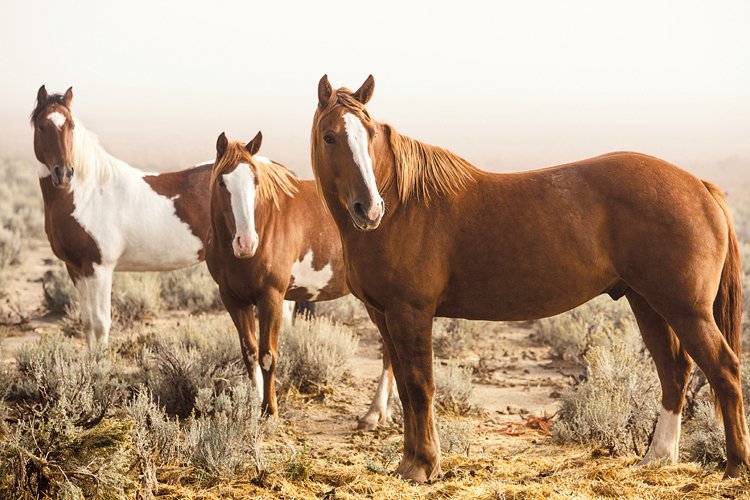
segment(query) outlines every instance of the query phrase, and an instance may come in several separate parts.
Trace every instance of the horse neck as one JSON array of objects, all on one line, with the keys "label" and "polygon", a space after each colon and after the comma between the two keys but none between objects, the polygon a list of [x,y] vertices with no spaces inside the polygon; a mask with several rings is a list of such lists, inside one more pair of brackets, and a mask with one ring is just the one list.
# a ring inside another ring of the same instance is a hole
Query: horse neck
[{"label": "horse neck", "polygon": [[73,134],[73,143],[72,160],[75,170],[74,183],[79,186],[83,184],[102,184],[124,174],[142,176],[143,172],[116,158],[110,154],[100,145],[96,136],[88,130],[76,119]]},{"label": "horse neck", "polygon": [[[390,131],[388,127],[380,123],[377,123],[378,131],[373,143],[374,157],[373,166],[376,183],[387,209],[384,217],[388,217],[390,212],[401,205],[400,198],[398,192],[396,166],[395,157],[390,144]],[[391,182],[386,183],[387,178]]]}]

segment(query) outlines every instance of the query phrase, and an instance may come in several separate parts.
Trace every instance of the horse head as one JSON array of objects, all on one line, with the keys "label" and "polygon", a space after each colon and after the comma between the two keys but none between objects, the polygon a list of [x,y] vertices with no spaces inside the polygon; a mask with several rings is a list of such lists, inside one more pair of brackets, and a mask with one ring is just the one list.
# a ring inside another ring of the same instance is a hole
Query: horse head
[{"label": "horse head", "polygon": [[51,176],[52,184],[58,188],[65,189],[69,187],[74,171],[72,163],[72,152],[73,132],[75,125],[70,109],[71,102],[73,97],[72,86],[63,94],[48,94],[43,84],[38,91],[36,107],[31,115],[31,122],[34,129],[34,151],[38,160],[45,168],[40,167],[40,177]]},{"label": "horse head", "polygon": [[379,226],[385,211],[384,201],[378,190],[373,167],[373,142],[376,126],[364,106],[371,99],[374,89],[374,80],[371,74],[355,93],[343,87],[335,91],[324,74],[319,83],[318,90],[318,106],[315,115],[311,137],[312,164],[320,191],[326,199],[330,208],[339,204],[347,211],[355,227],[364,231],[373,230]]},{"label": "horse head", "polygon": [[234,254],[237,258],[251,258],[256,252],[259,240],[255,223],[255,208],[258,183],[258,163],[269,160],[254,155],[259,151],[262,140],[261,131],[247,144],[228,141],[223,131],[218,137],[216,146],[217,154],[210,186],[212,210],[219,214],[232,238],[232,246]]}]

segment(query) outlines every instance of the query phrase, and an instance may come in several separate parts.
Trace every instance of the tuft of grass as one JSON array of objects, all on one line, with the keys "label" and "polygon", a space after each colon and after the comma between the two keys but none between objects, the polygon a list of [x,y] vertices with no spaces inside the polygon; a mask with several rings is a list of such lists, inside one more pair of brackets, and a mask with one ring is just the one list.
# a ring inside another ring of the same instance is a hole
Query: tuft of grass
[{"label": "tuft of grass", "polygon": [[202,312],[220,310],[222,306],[218,286],[211,277],[205,265],[197,265],[192,267],[159,274],[159,279],[161,291],[161,298],[165,306],[169,309],[187,309],[194,312]]},{"label": "tuft of grass", "polygon": [[285,324],[282,328],[278,366],[278,377],[284,384],[298,388],[301,392],[316,392],[322,388],[331,386],[342,380],[348,370],[347,361],[354,353],[359,342],[350,329],[325,317],[308,318],[297,318],[294,325]]},{"label": "tuft of grass", "polygon": [[450,360],[445,364],[440,364],[436,363],[434,366],[435,393],[435,403],[436,407],[447,413],[460,414],[466,414],[473,408],[472,401],[473,388],[472,383],[472,371],[471,367],[461,367],[456,360]]},{"label": "tuft of grass", "polygon": [[42,283],[44,294],[44,302],[45,306],[49,311],[57,313],[65,313],[72,308],[77,307],[77,291],[65,268],[61,265],[57,265],[54,269],[46,271],[42,279]]},{"label": "tuft of grass", "polygon": [[474,427],[470,421],[458,421],[438,420],[438,431],[441,447],[441,451],[445,454],[462,454],[469,456],[473,439],[474,431]]},{"label": "tuft of grass", "polygon": [[153,273],[115,273],[113,281],[112,300],[113,315],[122,326],[130,326],[134,323],[148,317],[152,316],[162,308],[161,291],[158,276]]},{"label": "tuft of grass", "polygon": [[644,454],[658,412],[660,391],[655,369],[649,359],[641,354],[635,353],[622,342],[610,347],[593,346],[583,359],[589,368],[589,379],[564,391],[560,397],[561,405],[553,430],[557,442],[590,443],[608,450],[613,456],[629,453]]}]

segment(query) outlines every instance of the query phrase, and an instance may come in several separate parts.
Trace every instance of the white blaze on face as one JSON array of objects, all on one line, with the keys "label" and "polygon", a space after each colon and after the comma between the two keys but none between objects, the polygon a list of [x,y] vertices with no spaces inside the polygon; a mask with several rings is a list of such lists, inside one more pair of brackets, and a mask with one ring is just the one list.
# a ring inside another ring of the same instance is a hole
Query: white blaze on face
[{"label": "white blaze on face", "polygon": [[51,113],[46,118],[51,121],[58,129],[62,129],[63,126],[66,122],[66,117],[61,113],[56,111]]},{"label": "white blaze on face", "polygon": [[241,163],[231,172],[222,176],[230,196],[230,202],[235,222],[235,234],[233,240],[233,248],[236,256],[252,256],[257,248],[258,238],[255,226],[254,213],[256,189],[255,182],[255,176],[249,165],[245,163]]},{"label": "white blaze on face", "polygon": [[310,300],[313,301],[317,299],[320,293],[329,282],[333,275],[333,271],[329,262],[319,270],[315,270],[313,266],[313,253],[311,249],[302,259],[294,263],[291,270],[292,278],[292,282],[290,288],[304,288],[311,296]]},{"label": "white blaze on face", "polygon": [[362,122],[358,117],[351,113],[345,113],[343,117],[348,144],[352,152],[354,161],[358,168],[365,184],[370,194],[374,206],[380,207],[381,203],[381,198],[378,191],[371,159],[368,147],[368,134]]}]

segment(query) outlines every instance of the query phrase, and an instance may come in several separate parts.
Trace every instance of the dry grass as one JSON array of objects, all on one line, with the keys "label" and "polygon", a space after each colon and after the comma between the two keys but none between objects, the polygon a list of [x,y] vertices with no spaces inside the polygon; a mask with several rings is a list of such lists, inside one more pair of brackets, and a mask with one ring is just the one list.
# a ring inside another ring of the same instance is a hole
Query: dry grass
[{"label": "dry grass", "polygon": [[184,269],[159,274],[159,279],[161,291],[161,298],[165,306],[169,309],[185,309],[195,312],[202,312],[222,309],[218,286],[213,280],[204,263]]},{"label": "dry grass", "polygon": [[349,325],[362,320],[370,320],[364,304],[351,294],[336,300],[316,303],[316,315],[329,317],[331,320]]}]

